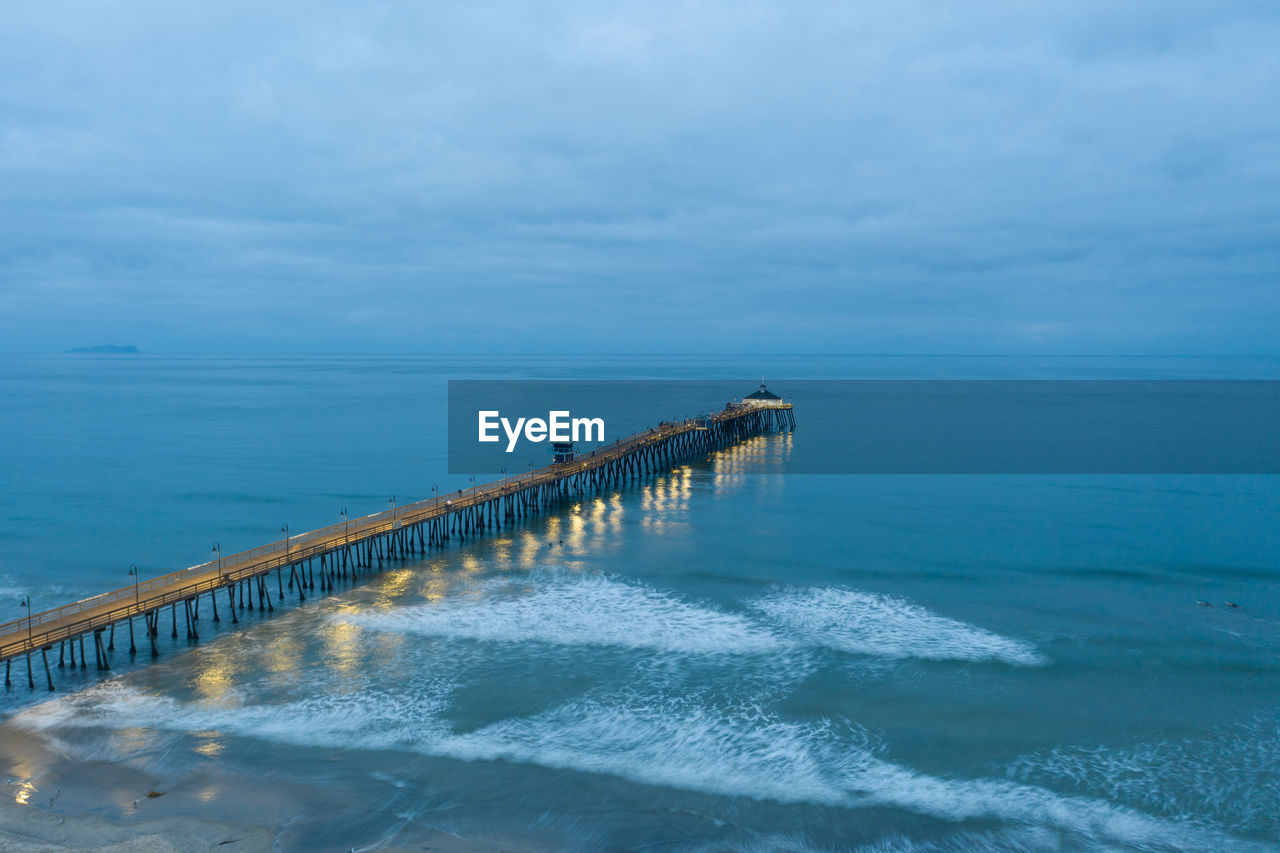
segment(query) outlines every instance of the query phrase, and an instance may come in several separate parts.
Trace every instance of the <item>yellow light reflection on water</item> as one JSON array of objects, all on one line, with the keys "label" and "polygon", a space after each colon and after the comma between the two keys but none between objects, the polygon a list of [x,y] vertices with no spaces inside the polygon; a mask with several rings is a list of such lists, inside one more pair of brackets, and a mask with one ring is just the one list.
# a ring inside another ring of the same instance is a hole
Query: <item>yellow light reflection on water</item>
[{"label": "yellow light reflection on water", "polygon": [[607,517],[608,526],[616,533],[621,533],[624,510],[620,494],[614,493],[611,497],[609,503],[609,511]]},{"label": "yellow light reflection on water", "polygon": [[[359,627],[349,622],[333,620],[321,629],[321,637],[326,665],[332,669],[347,677],[344,687],[344,692],[352,692],[361,689],[361,680],[355,677],[364,671],[364,662],[359,648],[362,631]],[[388,642],[394,641],[394,637],[387,637]]]},{"label": "yellow light reflection on water", "polygon": [[111,736],[111,752],[122,755],[130,755],[137,754],[150,747],[155,740],[155,731],[139,726],[118,729]]},{"label": "yellow light reflection on water", "polygon": [[211,664],[196,675],[194,679],[194,687],[202,698],[214,702],[225,702],[233,686],[231,669],[225,661]]},{"label": "yellow light reflection on water", "polygon": [[685,524],[686,513],[692,491],[693,471],[690,466],[679,466],[650,484],[642,486],[641,509],[647,513],[640,521],[641,527],[651,532],[663,532],[668,526]]},{"label": "yellow light reflection on water", "polygon": [[[376,602],[378,606],[391,606],[395,598],[409,590],[417,578],[417,573],[409,569],[395,569],[384,572],[376,587],[378,595]],[[438,564],[433,562],[431,569],[438,570]]]},{"label": "yellow light reflection on water", "polygon": [[448,593],[451,585],[448,579],[444,577],[432,577],[426,578],[420,589],[420,593],[429,601],[439,601],[444,599]]},{"label": "yellow light reflection on water", "polygon": [[493,553],[493,558],[496,565],[500,568],[505,570],[510,568],[512,563],[512,549],[513,539],[508,535],[492,541],[491,546]]},{"label": "yellow light reflection on water", "polygon": [[25,805],[29,804],[30,798],[38,789],[33,783],[28,780],[20,783],[15,794],[15,802],[21,805]]},{"label": "yellow light reflection on water", "polygon": [[208,758],[217,758],[225,749],[225,744],[221,731],[207,731],[193,732],[192,735],[199,740],[193,750],[197,753]]},{"label": "yellow light reflection on water", "polygon": [[529,569],[535,568],[538,564],[538,557],[542,543],[531,531],[521,531],[520,554],[518,559],[521,567]]},{"label": "yellow light reflection on water", "polygon": [[261,660],[268,670],[279,675],[297,673],[299,661],[304,652],[305,644],[297,635],[285,632],[280,632],[274,636],[270,637],[261,651]]},{"label": "yellow light reflection on water", "polygon": [[577,504],[568,520],[567,547],[574,550],[581,550],[585,545],[586,530],[588,521],[581,513],[581,504]]}]

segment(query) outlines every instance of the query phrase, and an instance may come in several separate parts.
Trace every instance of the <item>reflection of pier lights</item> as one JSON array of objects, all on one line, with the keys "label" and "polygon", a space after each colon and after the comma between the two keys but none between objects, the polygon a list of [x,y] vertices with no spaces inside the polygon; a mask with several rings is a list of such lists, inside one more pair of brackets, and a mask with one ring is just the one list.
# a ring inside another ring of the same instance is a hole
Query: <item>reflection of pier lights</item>
[{"label": "reflection of pier lights", "polygon": [[[159,655],[154,642],[160,610],[176,601],[192,604],[206,594],[215,602],[219,591],[234,597],[234,584],[257,582],[261,591],[267,571],[281,568],[281,550],[301,603],[303,587],[315,584],[311,563],[319,557],[322,571],[333,571],[326,563],[354,544],[387,548],[397,559],[415,551],[408,536],[390,536],[385,521],[389,515],[394,527],[411,527],[421,551],[447,547],[464,526],[469,534],[486,521],[500,528],[526,523],[566,501],[581,501],[589,492],[598,495],[589,510],[594,526],[618,535],[625,512],[621,494],[637,485],[648,489],[650,507],[663,514],[682,511],[690,489],[691,469],[678,461],[713,456],[717,462],[736,459],[717,453],[760,433],[795,426],[788,402],[755,409],[738,403],[700,421],[664,422],[657,427],[568,460],[571,448],[555,448],[566,455],[556,463],[504,482],[481,485],[473,475],[470,479],[472,501],[455,506],[433,485],[433,499],[406,505],[404,514],[392,498],[391,511],[360,518],[353,529],[347,506],[340,508],[339,523],[293,538],[287,522],[280,527],[285,541],[225,557],[216,541],[213,546],[216,561],[149,579],[148,603],[140,603],[140,579],[126,587],[41,614],[41,640],[36,642],[31,602],[27,600],[27,618],[0,625],[0,659],[6,663],[6,682],[13,658],[46,650],[51,642],[115,628],[117,623],[146,616],[154,656]],[[111,667],[100,649],[99,666],[104,671]],[[178,637],[174,607],[167,607],[174,618],[172,637]],[[575,512],[579,516],[586,504],[578,503]],[[293,562],[294,547],[298,548],[299,562]],[[134,602],[123,604],[132,590]],[[233,622],[238,620],[231,597]],[[482,518],[476,508],[494,517]],[[236,569],[234,581],[226,566]],[[305,583],[296,575],[305,570]]]}]

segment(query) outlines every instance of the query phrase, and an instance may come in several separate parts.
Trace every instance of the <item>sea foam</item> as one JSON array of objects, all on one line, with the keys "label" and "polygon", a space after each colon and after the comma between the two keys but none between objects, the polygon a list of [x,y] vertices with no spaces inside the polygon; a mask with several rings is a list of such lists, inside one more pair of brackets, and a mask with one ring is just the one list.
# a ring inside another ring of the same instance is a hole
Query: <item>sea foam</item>
[{"label": "sea foam", "polygon": [[1070,787],[1103,795],[1109,799],[1170,816],[1194,815],[1233,829],[1280,836],[1280,717],[1273,710],[1240,724],[1219,728],[1204,738],[1149,742],[1125,748],[1066,746],[1021,757],[1010,766],[1009,775],[1021,781]]},{"label": "sea foam", "polygon": [[1151,850],[1274,849],[1246,843],[1186,822],[1158,818],[1089,797],[1060,795],[1044,788],[1002,780],[945,778],[921,773],[879,757],[864,733],[844,731],[828,722],[787,721],[754,708],[727,710],[679,701],[644,704],[582,700],[530,717],[504,721],[468,733],[450,736],[428,746],[431,753],[466,760],[507,760],[583,772],[610,774],[636,782],[727,796],[853,808],[869,806],[898,808],[955,822],[992,818],[1027,826],[1044,826],[1088,840],[1088,846],[1119,845]]},{"label": "sea foam", "polygon": [[1003,636],[979,627],[942,616],[904,599],[836,587],[812,587],[781,590],[751,603],[753,607],[789,638],[850,653],[887,658],[913,658],[933,660],[996,660],[1011,664],[1029,666],[1044,664],[1045,660],[1031,644]]},{"label": "sea foam", "polygon": [[776,652],[790,645],[750,617],[683,600],[676,594],[602,575],[544,571],[531,574],[487,580],[472,590],[434,603],[404,607],[388,612],[348,614],[336,617],[362,627],[383,631],[493,642],[540,642],[567,645],[594,645],[695,654],[753,653]]},{"label": "sea foam", "polygon": [[46,731],[70,727],[119,729],[143,726],[173,732],[222,732],[309,747],[404,751],[465,761],[505,761],[616,777],[642,784],[784,803],[811,803],[840,808],[880,807],[897,808],[954,822],[991,819],[1068,834],[1095,848],[1119,845],[1138,849],[1198,851],[1269,849],[1185,821],[1160,818],[1090,797],[1064,795],[1016,781],[935,777],[884,759],[862,731],[824,721],[789,721],[753,706],[721,707],[686,699],[658,700],[634,696],[574,700],[534,715],[504,720],[466,732],[455,732],[445,719],[447,688],[387,693],[328,694],[285,704],[232,706],[152,696],[115,680],[26,709],[12,719],[16,725]]},{"label": "sea foam", "polygon": [[343,694],[321,693],[302,700],[279,703],[254,703],[227,696],[218,701],[181,701],[173,697],[148,693],[126,683],[125,679],[113,679],[80,691],[28,707],[13,716],[9,722],[23,728],[55,735],[68,729],[86,728],[116,730],[139,727],[174,733],[215,731],[305,747],[347,742],[365,749],[413,748],[423,737],[437,738],[448,731],[438,716],[447,707],[448,685],[429,681],[416,682],[413,690],[395,693],[371,689]]}]

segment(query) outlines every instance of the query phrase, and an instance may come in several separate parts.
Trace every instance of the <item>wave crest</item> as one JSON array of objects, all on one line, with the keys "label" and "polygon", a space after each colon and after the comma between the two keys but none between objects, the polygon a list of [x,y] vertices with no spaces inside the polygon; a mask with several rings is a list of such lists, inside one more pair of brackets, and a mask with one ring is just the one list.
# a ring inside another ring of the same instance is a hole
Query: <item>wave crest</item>
[{"label": "wave crest", "polygon": [[1031,644],[1004,636],[970,624],[942,616],[904,599],[835,587],[812,587],[783,590],[752,602],[751,606],[796,639],[850,653],[898,659],[913,658],[936,660],[998,660],[1015,665],[1032,666],[1045,664],[1045,660]]},{"label": "wave crest", "polygon": [[563,645],[593,645],[697,654],[756,653],[776,652],[790,645],[748,617],[685,601],[675,594],[601,575],[539,573],[529,576],[499,578],[479,584],[474,594],[455,596],[437,602],[400,608],[390,612],[347,614],[340,618],[359,626],[384,631],[493,642],[542,642]]}]

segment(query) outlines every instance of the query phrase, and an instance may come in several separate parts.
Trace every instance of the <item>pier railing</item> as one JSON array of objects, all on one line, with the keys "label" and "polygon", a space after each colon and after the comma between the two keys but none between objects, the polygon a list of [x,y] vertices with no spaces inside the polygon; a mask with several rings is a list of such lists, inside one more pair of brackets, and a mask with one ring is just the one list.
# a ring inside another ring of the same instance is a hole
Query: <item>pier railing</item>
[{"label": "pier railing", "polygon": [[[642,447],[701,427],[708,418],[667,422],[581,455],[570,462],[553,464],[542,468],[371,514],[343,521],[163,575],[8,622],[0,624],[0,661],[138,615],[141,611],[176,604],[236,582],[368,539],[407,525],[412,525],[601,467]],[[748,407],[732,405],[708,419],[717,423],[738,418],[752,411]],[[791,404],[777,404],[767,408],[791,408]]]}]

